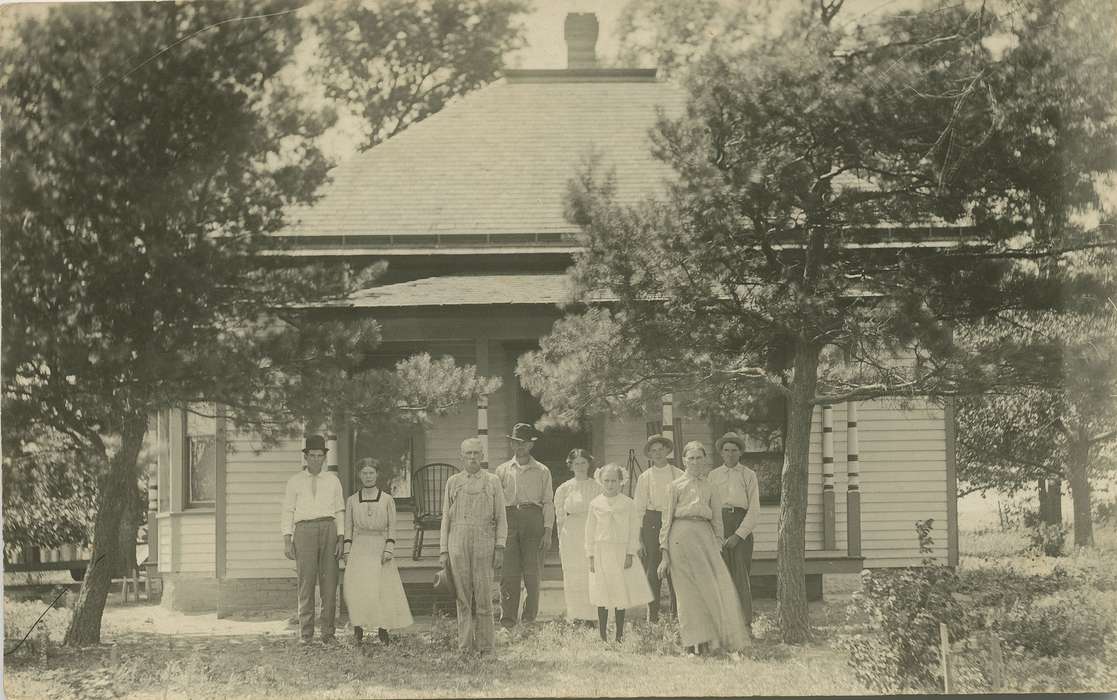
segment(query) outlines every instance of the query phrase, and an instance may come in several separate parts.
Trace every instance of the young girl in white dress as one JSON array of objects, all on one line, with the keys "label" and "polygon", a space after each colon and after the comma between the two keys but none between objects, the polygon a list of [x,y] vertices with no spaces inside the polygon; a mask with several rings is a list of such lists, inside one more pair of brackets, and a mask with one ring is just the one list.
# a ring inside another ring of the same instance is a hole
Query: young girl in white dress
[{"label": "young girl in white dress", "polygon": [[380,642],[389,644],[388,630],[409,627],[413,621],[394,557],[396,510],[393,497],[385,490],[390,479],[391,473],[379,474],[377,460],[365,458],[358,462],[359,474],[363,487],[349,497],[346,503],[343,559],[346,563],[344,582],[344,595],[356,643],[361,644],[364,629],[376,628]]},{"label": "young girl in white dress", "polygon": [[620,492],[624,477],[624,471],[618,464],[610,463],[598,470],[597,475],[605,492],[592,500],[587,513],[585,541],[589,572],[589,599],[597,607],[599,630],[602,641],[607,640],[608,608],[614,608],[616,624],[616,641],[622,641],[626,608],[648,604],[653,598],[642,569],[634,564],[638,545],[640,525],[633,500]]}]

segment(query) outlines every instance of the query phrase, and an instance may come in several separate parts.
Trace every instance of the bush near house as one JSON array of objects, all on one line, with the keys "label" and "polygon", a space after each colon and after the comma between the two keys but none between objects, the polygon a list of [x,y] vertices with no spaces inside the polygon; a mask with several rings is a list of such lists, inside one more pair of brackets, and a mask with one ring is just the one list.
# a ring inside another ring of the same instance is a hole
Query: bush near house
[{"label": "bush near house", "polygon": [[1096,549],[1079,549],[1057,560],[1042,557],[1035,548],[1022,555],[1011,545],[1012,553],[998,556],[986,551],[981,558],[965,559],[957,570],[945,566],[867,571],[862,575],[862,589],[853,596],[849,612],[869,619],[869,631],[842,640],[857,679],[870,688],[881,691],[913,690],[932,691],[942,690],[939,623],[948,625],[957,691],[989,691],[993,682],[987,632],[999,638],[1004,655],[1004,690],[1034,692],[1052,688],[1063,690],[1096,690],[1117,688],[1117,562],[1117,547],[1112,533],[1103,534]]}]

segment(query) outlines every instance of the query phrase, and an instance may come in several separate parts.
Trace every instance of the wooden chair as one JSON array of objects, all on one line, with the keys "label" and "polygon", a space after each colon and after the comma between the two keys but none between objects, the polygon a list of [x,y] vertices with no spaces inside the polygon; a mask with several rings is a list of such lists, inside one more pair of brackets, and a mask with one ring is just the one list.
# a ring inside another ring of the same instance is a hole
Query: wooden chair
[{"label": "wooden chair", "polygon": [[445,485],[450,476],[458,471],[453,465],[442,463],[432,463],[419,468],[413,473],[412,485],[415,508],[414,516],[415,536],[412,559],[417,560],[421,557],[425,530],[440,529],[441,523]]}]

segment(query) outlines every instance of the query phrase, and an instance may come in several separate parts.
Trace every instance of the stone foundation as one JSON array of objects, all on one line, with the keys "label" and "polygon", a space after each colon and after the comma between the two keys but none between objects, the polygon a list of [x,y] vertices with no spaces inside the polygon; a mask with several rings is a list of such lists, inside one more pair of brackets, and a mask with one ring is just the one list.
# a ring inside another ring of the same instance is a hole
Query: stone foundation
[{"label": "stone foundation", "polygon": [[160,600],[160,604],[173,610],[184,612],[212,612],[218,608],[218,579],[187,575],[164,573],[161,577],[162,588]]},{"label": "stone foundation", "polygon": [[218,618],[241,613],[278,612],[294,613],[297,608],[297,580],[293,577],[281,578],[257,578],[235,579],[227,578],[220,581],[217,599]]}]

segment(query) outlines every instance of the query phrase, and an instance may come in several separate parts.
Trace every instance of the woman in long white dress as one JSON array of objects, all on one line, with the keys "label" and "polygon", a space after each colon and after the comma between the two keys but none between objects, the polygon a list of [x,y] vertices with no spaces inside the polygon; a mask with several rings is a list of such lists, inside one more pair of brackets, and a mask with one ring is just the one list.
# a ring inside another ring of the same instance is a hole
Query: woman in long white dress
[{"label": "woman in long white dress", "polygon": [[361,644],[364,629],[376,628],[380,642],[389,644],[388,630],[409,627],[413,621],[394,557],[396,510],[394,500],[385,488],[391,477],[390,473],[380,473],[377,461],[366,457],[358,462],[359,474],[363,487],[347,499],[346,506],[343,558],[346,562],[344,595],[356,643]]},{"label": "woman in long white dress", "polygon": [[677,597],[679,627],[683,645],[698,654],[713,648],[732,652],[746,648],[749,642],[738,596],[721,552],[724,540],[720,498],[705,478],[709,471],[705,447],[699,441],[691,441],[684,449],[685,474],[672,482],[668,507],[660,537],[663,560],[660,566],[661,574],[670,571]]},{"label": "woman in long white dress", "polygon": [[592,478],[592,457],[587,450],[578,448],[570,451],[566,460],[568,466],[574,473],[574,477],[566,481],[556,489],[554,499],[563,575],[563,584],[567,620],[577,623],[592,625],[598,614],[589,599],[589,574],[585,543],[585,523],[590,502],[602,492],[602,486]]}]

